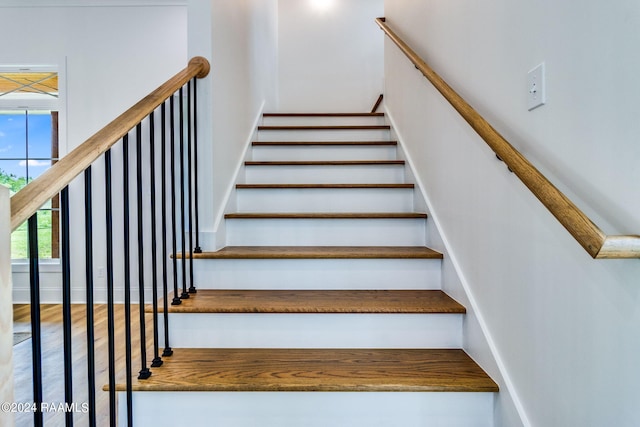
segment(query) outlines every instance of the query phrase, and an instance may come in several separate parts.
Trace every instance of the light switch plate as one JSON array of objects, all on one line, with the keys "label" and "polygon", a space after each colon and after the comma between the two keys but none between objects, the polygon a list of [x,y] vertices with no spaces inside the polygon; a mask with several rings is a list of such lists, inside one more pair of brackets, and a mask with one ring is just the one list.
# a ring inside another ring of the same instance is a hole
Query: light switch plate
[{"label": "light switch plate", "polygon": [[545,64],[543,62],[528,72],[527,79],[527,102],[528,110],[530,111],[545,104],[546,100],[545,85]]}]

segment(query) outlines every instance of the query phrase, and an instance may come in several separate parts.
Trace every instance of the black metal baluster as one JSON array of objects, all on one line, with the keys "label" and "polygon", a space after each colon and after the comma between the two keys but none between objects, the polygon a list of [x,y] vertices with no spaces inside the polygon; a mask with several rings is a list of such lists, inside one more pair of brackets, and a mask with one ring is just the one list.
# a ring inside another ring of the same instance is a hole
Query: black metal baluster
[{"label": "black metal baluster", "polygon": [[166,258],[168,253],[167,248],[167,230],[166,181],[166,101],[161,106],[161,126],[162,130],[161,137],[161,203],[162,255],[163,294],[164,343],[165,345],[162,356],[167,357],[171,356],[173,353],[169,343],[168,304],[168,285],[167,262]]},{"label": "black metal baluster", "polygon": [[138,261],[139,308],[140,336],[140,347],[141,369],[139,372],[138,379],[148,379],[151,375],[151,371],[147,368],[146,347],[146,328],[144,304],[145,304],[144,287],[144,253],[143,249],[144,245],[143,218],[142,179],[142,125],[140,122],[136,127],[136,169],[137,221],[137,231],[138,243],[137,247]]},{"label": "black metal baluster", "polygon": [[184,299],[188,299],[190,296],[187,289],[186,254],[186,247],[185,228],[186,224],[185,215],[185,171],[184,164],[185,160],[184,155],[184,133],[184,101],[183,86],[179,90],[179,136],[180,158],[180,209],[181,225],[180,229],[181,237],[181,261],[182,283],[182,293],[180,298]]},{"label": "black metal baluster", "polygon": [[117,423],[116,399],[115,360],[115,327],[114,304],[113,253],[113,241],[112,218],[113,209],[112,202],[111,158],[111,149],[105,153],[105,198],[106,226],[106,258],[107,270],[106,274],[107,284],[107,310],[108,332],[108,354],[109,364],[108,368],[109,398],[109,411],[110,415],[109,419],[110,427],[116,427]]},{"label": "black metal baluster", "polygon": [[192,145],[191,98],[191,80],[187,84],[187,154],[188,204],[188,228],[189,250],[189,280],[190,286],[188,292],[191,293],[196,293],[197,291],[194,285],[193,260],[193,213],[192,204],[193,200],[192,195],[192,183],[193,179],[192,170]]},{"label": "black metal baluster", "polygon": [[149,117],[149,122],[150,132],[149,136],[150,156],[150,179],[151,193],[150,197],[151,211],[151,240],[152,262],[152,290],[153,320],[154,358],[150,367],[159,367],[164,363],[159,355],[158,318],[157,265],[156,216],[156,191],[155,168],[155,112],[152,112]]},{"label": "black metal baluster", "polygon": [[199,213],[198,190],[198,150],[197,152],[198,144],[197,110],[197,78],[193,78],[193,121],[194,161],[193,165],[194,169],[194,187],[195,221],[195,230],[196,246],[194,249],[194,253],[202,253],[199,240]]},{"label": "black metal baluster", "polygon": [[173,278],[174,296],[172,301],[172,305],[177,305],[181,304],[181,300],[178,294],[178,279],[177,256],[177,243],[176,210],[175,159],[175,125],[174,102],[173,94],[170,99],[170,146],[171,153],[170,157],[171,191],[172,230],[172,249],[173,271]]},{"label": "black metal baluster", "polygon": [[125,360],[126,382],[126,402],[128,427],[132,427],[133,423],[132,402],[132,365],[131,332],[131,302],[130,293],[131,289],[130,266],[130,235],[129,212],[129,165],[128,142],[128,135],[123,136],[123,217],[124,239],[124,288],[125,332]]},{"label": "black metal baluster", "polygon": [[43,422],[42,403],[43,399],[42,380],[42,355],[41,350],[42,346],[41,333],[40,302],[39,261],[38,247],[37,224],[37,211],[28,221],[30,288],[31,326],[32,340],[32,369],[33,391],[33,402],[35,407],[34,416],[34,427],[43,427]]},{"label": "black metal baluster", "polygon": [[[69,193],[67,186],[61,192],[61,237],[62,248],[61,255],[62,277],[62,298],[63,320],[64,373],[65,381],[65,403],[70,406],[73,402],[73,389],[72,385],[73,381],[72,368],[72,342],[71,293],[70,254],[70,245],[69,228],[70,224],[69,213]],[[65,411],[65,425],[68,427],[73,426],[73,411]]]},{"label": "black metal baluster", "polygon": [[93,268],[93,250],[92,209],[92,180],[91,165],[84,171],[85,207],[85,245],[86,301],[87,344],[87,360],[88,410],[89,426],[96,427],[96,399],[95,392],[96,388],[95,375],[95,348],[94,344],[95,340],[94,327],[94,298],[93,293],[94,289]]}]

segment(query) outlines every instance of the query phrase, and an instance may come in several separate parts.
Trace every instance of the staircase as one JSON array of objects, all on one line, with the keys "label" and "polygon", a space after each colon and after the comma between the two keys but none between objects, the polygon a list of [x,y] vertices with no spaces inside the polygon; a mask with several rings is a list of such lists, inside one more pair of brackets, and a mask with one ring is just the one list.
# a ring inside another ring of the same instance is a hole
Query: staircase
[{"label": "staircase", "polygon": [[408,181],[407,165],[397,157],[397,143],[391,139],[382,114],[368,114],[265,114],[231,204],[236,210],[224,216],[228,245],[220,250],[195,254],[197,294],[170,309],[170,336],[174,354],[146,380],[134,380],[134,417],[137,425],[244,426],[493,426],[493,395],[499,388],[461,348],[464,308],[441,291],[441,254],[425,246],[427,214],[415,211],[418,193]]}]

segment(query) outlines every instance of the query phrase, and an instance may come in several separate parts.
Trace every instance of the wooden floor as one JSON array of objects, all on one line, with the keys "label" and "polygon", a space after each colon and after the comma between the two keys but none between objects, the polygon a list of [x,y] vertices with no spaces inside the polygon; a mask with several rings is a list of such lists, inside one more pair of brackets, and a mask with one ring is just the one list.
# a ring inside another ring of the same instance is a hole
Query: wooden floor
[{"label": "wooden floor", "polygon": [[360,113],[337,113],[332,113],[264,113],[262,117],[384,117],[384,113],[380,112]]},{"label": "wooden floor", "polygon": [[[463,350],[423,349],[177,349],[173,356],[164,358],[164,366],[154,369],[151,378],[143,381],[134,380],[134,390],[279,391],[498,391],[497,386]],[[64,402],[61,305],[42,305],[42,321],[44,402]],[[108,393],[102,389],[108,383],[107,324],[106,305],[95,305],[96,387],[98,426],[108,425]],[[80,404],[87,402],[86,357],[86,305],[72,305],[74,402]],[[15,388],[15,402],[32,402],[31,355],[31,339],[14,346]],[[424,305],[444,305],[455,313],[465,309],[443,294],[435,293],[422,294],[409,291],[402,295],[384,292],[373,292],[369,299],[385,301],[382,305],[398,303],[397,297],[407,302],[418,296],[413,305],[422,298]],[[124,309],[120,304],[116,309],[117,390],[124,389]],[[132,314],[134,377],[140,368],[139,312],[135,309]],[[29,331],[30,306],[14,305],[15,332]],[[211,295],[202,290],[192,298],[183,302],[184,307],[208,305]],[[241,291],[226,295],[226,305],[241,307],[248,301]],[[60,413],[45,413],[45,426],[64,426],[64,415]],[[314,295],[306,306],[326,306],[326,290]],[[17,414],[16,425],[20,427],[33,425],[32,413]],[[86,413],[75,413],[74,418],[75,425],[88,426]],[[147,360],[153,359],[152,333],[147,332]],[[271,307],[281,304],[283,295],[276,292],[271,297]],[[343,306],[359,306],[354,295],[347,299],[347,292]],[[145,321],[152,322],[152,314],[146,314]],[[296,292],[287,291],[289,302]]]},{"label": "wooden floor", "polygon": [[[200,289],[196,294],[185,300],[179,305],[169,305],[169,311],[173,313],[396,313],[412,314],[419,313],[466,313],[465,308],[440,290],[204,290]],[[169,296],[169,301],[174,297]]]},{"label": "wooden floor", "polygon": [[254,141],[251,146],[365,146],[369,145],[386,146],[397,146],[397,141]]},{"label": "wooden floor", "polygon": [[308,213],[295,213],[291,212],[275,213],[252,213],[231,213],[225,214],[225,219],[426,219],[427,215],[423,213],[415,213],[411,212],[405,213],[362,213],[358,212],[350,213],[338,212],[316,213],[312,212]]},{"label": "wooden floor", "polygon": [[236,184],[236,189],[413,189],[415,184],[339,184],[327,183],[325,184]]},{"label": "wooden floor", "polygon": [[[133,390],[156,391],[338,391],[344,392],[353,391],[371,392],[382,391],[429,392],[498,392],[498,387],[476,363],[462,350],[453,349],[260,349],[183,349],[168,360],[162,368],[162,374],[143,381],[134,380]],[[118,384],[118,390],[124,390],[124,384]]]},{"label": "wooden floor", "polygon": [[[443,259],[442,254],[424,246],[406,247],[396,246],[381,247],[377,246],[250,246],[228,246],[214,252],[193,253],[193,259]],[[178,253],[177,258],[182,258],[182,254]]]},{"label": "wooden floor", "polygon": [[[61,305],[41,305],[42,331],[43,401],[51,403],[64,402],[62,309]],[[95,305],[96,394],[97,422],[98,427],[108,425],[109,406],[107,393],[101,389],[108,381],[107,305]],[[73,374],[73,400],[80,405],[88,402],[86,326],[86,305],[74,304],[72,308]],[[33,402],[31,338],[14,346],[14,362],[15,402]],[[116,329],[116,363],[117,380],[121,383],[124,379],[124,312],[122,304],[115,307]],[[132,350],[134,363],[133,368],[135,373],[140,370],[139,312],[135,307],[132,311],[132,321],[133,341]],[[30,331],[30,305],[14,305],[14,332]],[[46,427],[64,426],[64,413],[45,413],[44,418]],[[24,427],[33,426],[33,416],[30,412],[16,415],[16,427]],[[74,416],[74,426],[88,426],[88,416],[77,412]],[[153,358],[152,336],[147,333],[147,357],[149,361]],[[146,322],[152,322],[152,315],[145,315]]]},{"label": "wooden floor", "polygon": [[398,165],[405,166],[405,160],[334,160],[332,161],[246,161],[245,166],[373,166],[371,165],[379,166]]},{"label": "wooden floor", "polygon": [[268,131],[297,130],[303,130],[307,131],[312,130],[318,131],[335,130],[390,130],[390,125],[324,125],[312,126],[308,125],[304,126],[299,126],[281,125],[279,126],[258,126],[258,131]]}]

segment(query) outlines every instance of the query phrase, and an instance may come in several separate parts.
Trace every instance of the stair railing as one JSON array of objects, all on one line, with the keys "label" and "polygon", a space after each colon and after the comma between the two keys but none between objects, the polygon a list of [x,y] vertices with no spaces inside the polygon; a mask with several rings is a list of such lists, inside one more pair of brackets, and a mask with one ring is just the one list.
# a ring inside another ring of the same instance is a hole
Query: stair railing
[{"label": "stair railing", "polygon": [[[205,58],[195,57],[189,61],[188,66],[171,78],[68,154],[11,198],[11,231],[28,219],[29,239],[33,380],[34,426],[43,426],[43,398],[38,259],[37,210],[56,194],[61,193],[62,289],[64,379],[65,404],[73,405],[73,365],[72,344],[70,242],[70,220],[69,200],[72,196],[84,202],[85,261],[87,342],[88,426],[96,426],[96,391],[93,296],[94,291],[93,250],[96,245],[93,236],[96,218],[105,226],[108,356],[108,379],[110,426],[116,426],[116,390],[115,281],[124,282],[124,310],[127,425],[132,426],[132,383],[133,357],[132,306],[131,295],[133,282],[131,275],[132,247],[137,255],[137,293],[140,329],[140,368],[138,379],[150,378],[152,368],[162,366],[162,358],[173,354],[169,342],[168,308],[169,262],[173,258],[173,306],[196,291],[193,280],[193,265],[183,261],[178,272],[177,242],[181,244],[183,253],[199,250],[197,188],[194,175],[197,170],[196,80],[209,74],[209,63]],[[94,212],[92,190],[92,167],[102,157],[104,170],[105,211],[101,216]],[[114,217],[121,217],[123,226],[123,271],[116,271],[114,265]],[[113,164],[112,151],[121,149],[122,189],[114,189],[112,180]],[[151,265],[151,281],[153,314],[152,325],[147,325],[145,313],[145,284],[149,282],[147,265]],[[158,288],[161,281],[164,319],[164,350],[160,356]],[[69,184],[83,172],[84,176],[84,195],[69,192]],[[148,364],[146,331],[153,331],[153,359]],[[144,204],[145,176],[149,181],[150,207]],[[67,411],[65,425],[73,425],[74,411]],[[115,212],[114,197],[122,201],[122,212]],[[156,166],[160,167],[160,189],[157,188]],[[135,143],[132,162],[129,148],[130,140]],[[145,236],[150,236],[151,244],[147,251]],[[170,255],[167,241],[170,237],[173,244]],[[178,275],[182,278],[182,291],[180,295]],[[137,217],[135,221],[130,219],[132,209]],[[160,232],[157,227],[158,214],[161,220]],[[137,233],[134,241],[131,237],[132,228]],[[196,233],[196,249],[191,240]],[[167,200],[168,191],[171,195],[171,206]],[[130,194],[130,187],[135,188],[135,195]],[[158,255],[158,238],[162,240]],[[159,131],[160,147],[156,149]],[[130,169],[136,172],[131,180]],[[168,232],[169,217],[172,228]],[[160,207],[156,201],[160,194]],[[176,203],[177,193],[181,203]],[[162,265],[159,275],[158,262]]]},{"label": "stair railing", "polygon": [[386,24],[386,18],[377,18],[376,23],[407,57],[420,72],[424,75],[452,106],[477,133],[507,166],[529,189],[592,257],[598,259],[640,258],[640,235],[607,235],[570,200],[558,189],[456,92],[408,45]]}]

